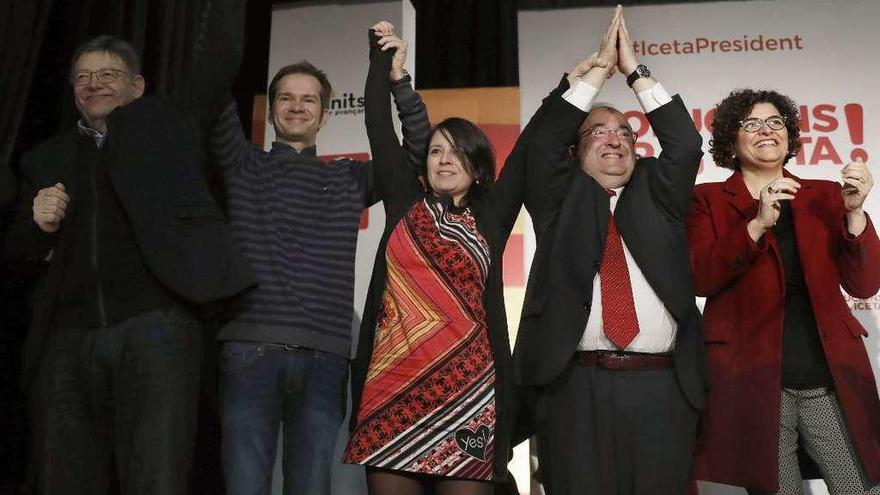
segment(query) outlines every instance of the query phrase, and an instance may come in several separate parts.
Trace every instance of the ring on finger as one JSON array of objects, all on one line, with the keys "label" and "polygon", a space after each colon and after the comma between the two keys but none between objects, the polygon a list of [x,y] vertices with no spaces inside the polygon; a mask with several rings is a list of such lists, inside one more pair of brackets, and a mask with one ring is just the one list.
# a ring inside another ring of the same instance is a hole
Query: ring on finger
[{"label": "ring on finger", "polygon": [[770,194],[775,194],[777,191],[774,187],[770,186],[767,187],[767,192]]}]

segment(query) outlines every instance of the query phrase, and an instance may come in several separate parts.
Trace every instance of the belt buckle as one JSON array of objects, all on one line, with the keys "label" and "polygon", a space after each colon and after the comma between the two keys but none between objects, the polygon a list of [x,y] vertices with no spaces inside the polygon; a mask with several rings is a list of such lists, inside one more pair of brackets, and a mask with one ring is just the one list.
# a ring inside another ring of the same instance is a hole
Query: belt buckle
[{"label": "belt buckle", "polygon": [[627,355],[619,352],[605,352],[598,355],[598,363],[600,368],[612,370],[619,370],[626,369],[624,362],[627,360]]}]

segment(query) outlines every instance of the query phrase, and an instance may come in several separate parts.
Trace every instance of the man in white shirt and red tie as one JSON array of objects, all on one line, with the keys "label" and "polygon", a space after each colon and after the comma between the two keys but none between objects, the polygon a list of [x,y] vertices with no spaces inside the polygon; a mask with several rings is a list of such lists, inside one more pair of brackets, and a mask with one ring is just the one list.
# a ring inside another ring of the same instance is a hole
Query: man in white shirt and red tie
[{"label": "man in white shirt and red tie", "polygon": [[[529,167],[572,168],[565,185],[551,184],[543,194],[526,199],[538,239],[514,355],[516,377],[532,410],[541,477],[548,495],[594,495],[687,494],[692,449],[707,382],[700,330],[700,314],[695,305],[684,222],[700,161],[702,140],[679,96],[670,97],[645,66],[638,65],[619,5],[598,54],[574,67],[558,90],[544,101],[538,124],[546,130],[532,144]],[[622,113],[608,106],[591,106],[598,92],[616,69],[625,74],[662,147],[660,157],[640,158],[635,153],[635,134]],[[575,141],[577,149],[572,158],[565,147]]]}]

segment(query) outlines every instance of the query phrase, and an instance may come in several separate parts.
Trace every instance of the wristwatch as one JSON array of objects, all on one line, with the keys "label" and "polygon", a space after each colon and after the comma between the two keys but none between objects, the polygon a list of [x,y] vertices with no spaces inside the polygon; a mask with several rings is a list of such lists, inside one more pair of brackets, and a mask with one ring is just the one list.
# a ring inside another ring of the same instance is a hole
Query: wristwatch
[{"label": "wristwatch", "polygon": [[396,80],[390,82],[392,86],[411,83],[412,79],[410,75],[406,69],[404,69],[406,68],[402,69],[403,76],[400,79]]},{"label": "wristwatch", "polygon": [[636,80],[642,78],[646,78],[651,76],[651,72],[645,65],[639,64],[632,73],[627,76],[626,82],[629,87],[632,87]]}]

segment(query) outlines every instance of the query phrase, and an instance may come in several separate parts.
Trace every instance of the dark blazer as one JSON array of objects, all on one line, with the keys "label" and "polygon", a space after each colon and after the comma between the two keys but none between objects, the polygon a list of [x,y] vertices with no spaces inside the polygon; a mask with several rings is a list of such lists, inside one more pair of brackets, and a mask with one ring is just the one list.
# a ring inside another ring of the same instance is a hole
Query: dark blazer
[{"label": "dark blazer", "polygon": [[[200,169],[203,157],[186,122],[159,99],[146,96],[115,110],[110,116],[105,144],[109,177],[114,189],[131,222],[137,243],[148,267],[164,287],[188,303],[203,303],[231,297],[255,283],[250,269],[240,257],[225,227],[223,215],[210,195]],[[52,317],[71,238],[64,222],[57,235],[47,235],[38,228],[32,217],[32,202],[39,189],[63,182],[71,199],[67,212],[69,217],[77,202],[75,172],[78,132],[71,129],[40,144],[23,158],[19,200],[15,218],[7,236],[7,253],[11,258],[44,265],[45,276],[38,288],[34,312],[34,322],[25,346],[25,382],[31,379]]]},{"label": "dark blazer", "polygon": [[[785,279],[781,255],[772,230],[766,233],[760,246],[749,238],[746,225],[757,213],[757,202],[753,200],[739,171],[723,182],[698,185],[694,192],[694,206],[688,224],[696,292],[707,299],[704,314],[706,350],[712,385],[703,417],[703,428],[697,443],[694,470],[695,477],[774,493],[777,489],[778,444]],[[797,249],[825,355],[849,430],[869,479],[880,483],[880,400],[863,338],[867,334],[850,310],[841,293],[840,286],[856,298],[870,298],[880,289],[880,242],[871,221],[857,238],[847,234],[840,185],[831,181],[801,179],[784,172],[802,185],[791,204]]]},{"label": "dark blazer", "polygon": [[[529,278],[514,357],[517,385],[540,386],[553,382],[571,360],[584,331],[591,306],[593,280],[600,266],[609,212],[609,199],[603,188],[568,158],[563,157],[565,147],[555,143],[532,143],[547,147],[548,167],[568,167],[570,179],[564,188],[556,186],[545,190],[543,196],[527,196],[526,205],[532,217],[537,239],[537,247]],[[702,406],[706,385],[700,329],[700,319],[692,284],[684,222],[691,200],[691,192],[699,166],[702,140],[680,98],[676,95],[671,102],[651,112],[647,116],[663,150],[659,158],[638,158],[632,175],[617,204],[615,215],[618,228],[630,252],[651,285],[678,323],[675,351],[676,376],[684,396],[695,409]],[[543,124],[565,127],[572,143],[586,114],[564,100],[559,92]]]}]

